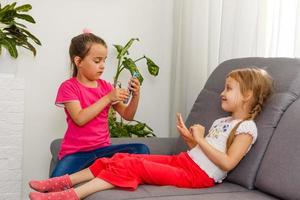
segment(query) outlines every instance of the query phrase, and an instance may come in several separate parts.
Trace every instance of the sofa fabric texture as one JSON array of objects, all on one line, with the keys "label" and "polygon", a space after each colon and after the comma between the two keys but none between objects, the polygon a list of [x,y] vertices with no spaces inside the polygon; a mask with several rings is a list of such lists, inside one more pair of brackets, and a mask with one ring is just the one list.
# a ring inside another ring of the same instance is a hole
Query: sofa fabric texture
[{"label": "sofa fabric texture", "polygon": [[300,170],[300,130],[299,126],[300,120],[300,99],[299,99],[289,107],[283,116],[274,133],[272,139],[269,144],[258,172],[255,184],[255,186],[261,190],[266,192],[271,193],[283,199],[300,199],[300,178],[299,174]]},{"label": "sofa fabric texture", "polygon": [[[215,119],[228,115],[221,110],[220,103],[220,94],[223,89],[226,76],[227,73],[234,69],[254,66],[265,69],[273,77],[275,84],[275,91],[268,100],[262,112],[255,121],[258,128],[258,137],[256,142],[248,153],[235,169],[231,171],[223,183],[207,189],[186,189],[167,186],[158,186],[142,185],[135,191],[129,191],[116,189],[96,193],[86,198],[87,200],[108,199],[116,200],[135,199],[158,199],[165,200],[170,199],[174,200],[178,199],[206,199],[210,200],[229,199],[280,199],[295,200],[300,199],[300,156],[296,156],[300,154],[300,129],[298,125],[300,121],[300,60],[291,58],[270,58],[252,57],[250,58],[244,58],[228,60],[220,64],[210,76],[195,102],[186,121],[187,126],[197,123],[204,125],[207,131]],[[184,143],[181,138],[114,138],[111,142],[116,143],[141,142],[148,145],[152,154],[175,154],[182,151],[186,151],[187,147]],[[57,154],[61,139],[57,139],[52,142],[51,146],[52,160],[50,168],[50,173],[57,161]]]}]

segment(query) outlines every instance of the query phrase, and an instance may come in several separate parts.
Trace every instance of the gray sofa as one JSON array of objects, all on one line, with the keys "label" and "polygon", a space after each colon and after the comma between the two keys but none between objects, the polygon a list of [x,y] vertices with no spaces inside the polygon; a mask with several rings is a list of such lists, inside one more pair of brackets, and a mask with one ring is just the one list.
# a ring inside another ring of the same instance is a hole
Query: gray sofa
[{"label": "gray sofa", "polygon": [[[250,58],[245,58],[228,60],[220,64],[210,76],[204,88],[200,93],[186,121],[187,126],[196,123],[203,124],[208,130],[213,120],[225,115],[220,107],[219,95],[223,88],[226,74],[233,69],[250,66],[257,66],[266,69],[273,77],[275,81],[275,92],[268,101],[263,111],[256,120],[259,134],[257,141],[248,154],[234,170],[230,172],[224,183],[216,185],[215,187],[206,189],[190,189],[178,188],[170,186],[160,186],[142,185],[135,191],[129,191],[116,189],[107,191],[99,192],[86,198],[88,200],[112,200],[141,199],[148,200],[152,199],[165,200],[198,199],[213,200],[240,199],[244,200],[257,199],[265,200],[277,199],[300,200],[300,101],[299,97],[300,93],[300,60],[287,58],[263,58],[254,57]],[[147,144],[150,148],[152,154],[175,154],[181,151],[187,150],[187,148],[180,138],[140,138],[130,139],[122,138],[120,139],[112,139],[113,143],[118,143],[141,142]],[[57,139],[52,142],[51,147],[52,159],[50,170],[51,171],[57,160],[57,154],[61,140]]]}]

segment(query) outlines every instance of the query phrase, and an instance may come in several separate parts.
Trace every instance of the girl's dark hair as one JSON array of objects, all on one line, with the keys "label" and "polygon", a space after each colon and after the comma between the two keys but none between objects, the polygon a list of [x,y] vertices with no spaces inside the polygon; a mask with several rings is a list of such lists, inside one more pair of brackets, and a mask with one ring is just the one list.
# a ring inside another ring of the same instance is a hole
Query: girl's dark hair
[{"label": "girl's dark hair", "polygon": [[76,77],[78,72],[77,66],[76,65],[74,61],[75,56],[79,56],[83,60],[88,53],[93,43],[94,44],[95,43],[100,44],[107,48],[106,42],[101,38],[91,33],[84,33],[82,34],[81,34],[72,38],[71,43],[69,48],[69,52],[70,58],[71,63],[72,77]]}]

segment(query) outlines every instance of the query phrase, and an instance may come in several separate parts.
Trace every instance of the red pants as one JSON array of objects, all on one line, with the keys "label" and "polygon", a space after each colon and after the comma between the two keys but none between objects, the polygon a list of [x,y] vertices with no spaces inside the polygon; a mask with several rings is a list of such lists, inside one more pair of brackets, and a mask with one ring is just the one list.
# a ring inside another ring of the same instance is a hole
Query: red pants
[{"label": "red pants", "polygon": [[111,158],[98,158],[89,168],[94,176],[102,179],[110,183],[115,186],[131,189],[136,189],[139,184],[164,185],[169,185],[187,188],[201,188],[214,186],[214,180],[207,175],[188,155],[187,153],[182,153],[173,156],[163,155],[149,155],[118,153]]}]

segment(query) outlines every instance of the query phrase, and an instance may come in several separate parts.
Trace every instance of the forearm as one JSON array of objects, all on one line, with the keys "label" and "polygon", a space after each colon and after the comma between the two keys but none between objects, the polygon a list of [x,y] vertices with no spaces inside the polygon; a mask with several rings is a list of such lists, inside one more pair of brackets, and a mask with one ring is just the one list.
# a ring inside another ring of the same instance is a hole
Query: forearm
[{"label": "forearm", "polygon": [[93,104],[86,108],[82,109],[77,113],[75,121],[77,125],[82,126],[84,125],[93,119],[110,103],[110,98],[109,100],[108,96],[105,96],[103,97]]},{"label": "forearm", "polygon": [[126,108],[124,110],[123,115],[121,115],[123,118],[129,121],[133,120],[134,117],[137,110],[138,105],[140,96],[138,95],[134,96],[133,96],[130,102]]},{"label": "forearm", "polygon": [[212,146],[211,146],[204,138],[199,141],[197,141],[197,142],[201,149],[208,158],[216,165],[221,169],[225,171],[228,171],[232,169],[232,164],[230,159],[228,155],[227,154],[216,149]]}]

